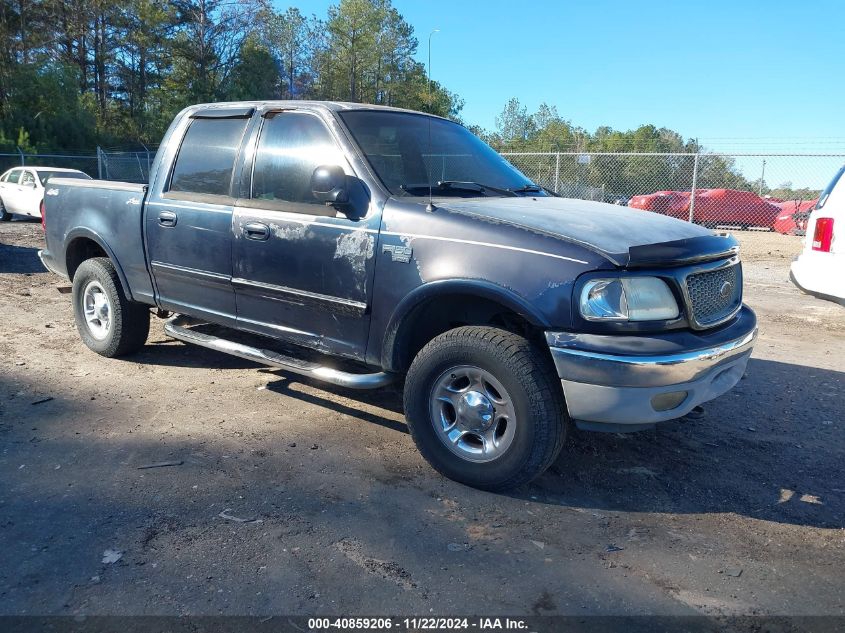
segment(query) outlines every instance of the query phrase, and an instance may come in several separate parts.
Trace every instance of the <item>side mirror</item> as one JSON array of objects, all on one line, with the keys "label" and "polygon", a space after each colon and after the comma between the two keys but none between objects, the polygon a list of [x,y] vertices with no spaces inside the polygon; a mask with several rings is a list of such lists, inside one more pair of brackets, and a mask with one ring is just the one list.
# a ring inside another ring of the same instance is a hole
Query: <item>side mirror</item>
[{"label": "side mirror", "polygon": [[343,204],[348,202],[349,198],[347,186],[347,177],[343,169],[337,165],[323,165],[316,168],[313,173],[311,179],[311,187],[314,197],[321,202],[328,204]]}]

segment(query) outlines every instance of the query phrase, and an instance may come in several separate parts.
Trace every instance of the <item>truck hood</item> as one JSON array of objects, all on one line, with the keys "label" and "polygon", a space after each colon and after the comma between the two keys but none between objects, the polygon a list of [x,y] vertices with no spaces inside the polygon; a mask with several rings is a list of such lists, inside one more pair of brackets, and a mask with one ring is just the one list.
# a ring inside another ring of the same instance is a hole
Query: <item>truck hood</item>
[{"label": "truck hood", "polygon": [[507,224],[579,244],[601,254],[618,266],[662,266],[717,258],[736,253],[739,247],[733,238],[685,221],[647,211],[634,210],[620,206],[583,200],[552,197],[516,197],[504,198],[440,199],[437,203],[437,208],[485,221]]}]

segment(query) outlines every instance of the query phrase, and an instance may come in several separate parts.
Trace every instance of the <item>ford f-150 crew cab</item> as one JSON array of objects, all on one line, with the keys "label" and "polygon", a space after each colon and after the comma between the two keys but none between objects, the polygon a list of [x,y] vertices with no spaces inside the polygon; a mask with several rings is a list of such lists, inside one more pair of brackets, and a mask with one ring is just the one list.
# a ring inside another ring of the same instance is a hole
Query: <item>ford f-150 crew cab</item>
[{"label": "ford f-150 crew cab", "polygon": [[199,105],[187,108],[172,123],[153,162],[148,185],[51,178],[45,200],[46,249],[39,253],[46,268],[71,280],[74,313],[81,338],[94,352],[114,358],[144,346],[152,313],[166,317],[165,330],[171,337],[349,388],[378,388],[403,379],[405,415],[413,438],[424,457],[445,476],[485,489],[502,489],[530,481],[554,462],[571,423],[590,430],[636,430],[678,417],[733,387],[744,373],[756,334],[756,315],[742,303],[742,271],[735,239],[664,215],[600,203],[560,198],[537,186],[461,125],[441,118],[403,110],[357,104],[277,101]]}]

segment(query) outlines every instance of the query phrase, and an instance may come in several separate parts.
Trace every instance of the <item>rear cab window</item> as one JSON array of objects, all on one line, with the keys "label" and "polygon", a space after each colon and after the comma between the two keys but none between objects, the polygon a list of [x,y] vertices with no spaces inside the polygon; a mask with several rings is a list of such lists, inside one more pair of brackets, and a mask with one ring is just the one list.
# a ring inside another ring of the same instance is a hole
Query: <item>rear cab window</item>
[{"label": "rear cab window", "polygon": [[165,197],[181,199],[200,199],[211,196],[210,201],[231,197],[232,178],[243,135],[250,117],[238,117],[236,118],[196,118],[192,120],[183,138],[174,165]]}]

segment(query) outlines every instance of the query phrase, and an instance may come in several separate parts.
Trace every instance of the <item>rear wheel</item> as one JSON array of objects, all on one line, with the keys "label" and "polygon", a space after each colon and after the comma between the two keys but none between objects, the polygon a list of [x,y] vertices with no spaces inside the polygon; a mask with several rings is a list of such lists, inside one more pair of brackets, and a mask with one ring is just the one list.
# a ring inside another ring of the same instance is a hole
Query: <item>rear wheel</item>
[{"label": "rear wheel", "polygon": [[0,221],[10,221],[12,218],[12,214],[7,212],[7,211],[1,198],[0,201]]},{"label": "rear wheel", "polygon": [[422,349],[414,360],[406,378],[404,400],[406,417],[413,439],[424,458],[436,469],[449,478],[481,489],[500,490],[524,484],[545,471],[558,455],[564,440],[567,420],[561,387],[547,354],[524,337],[498,328],[469,326],[451,330],[435,338]]},{"label": "rear wheel", "polygon": [[108,258],[94,258],[84,261],[78,268],[73,279],[73,301],[75,321],[82,340],[90,349],[106,357],[116,357],[135,352],[143,346],[149,333],[150,312],[147,306],[129,301],[125,296],[114,266]]}]

